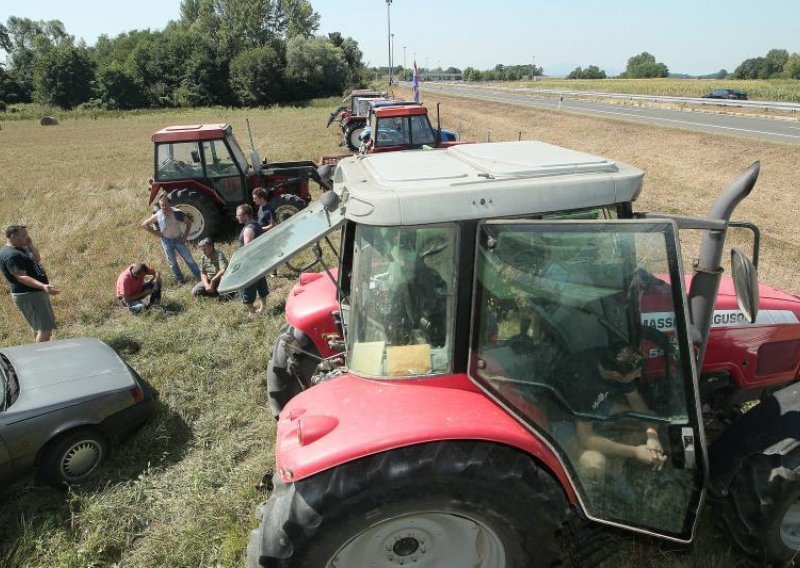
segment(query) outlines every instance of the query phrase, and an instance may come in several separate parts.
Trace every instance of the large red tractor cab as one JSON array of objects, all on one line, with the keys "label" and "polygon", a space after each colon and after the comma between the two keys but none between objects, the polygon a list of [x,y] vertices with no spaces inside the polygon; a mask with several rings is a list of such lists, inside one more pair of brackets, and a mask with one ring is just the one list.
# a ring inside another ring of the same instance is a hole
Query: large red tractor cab
[{"label": "large red tractor cab", "polygon": [[[343,364],[286,403],[278,418],[274,491],[259,512],[261,526],[252,533],[247,555],[250,566],[423,566],[534,567],[581,561],[586,530],[623,529],[684,544],[692,542],[702,504],[710,497],[737,543],[752,557],[771,563],[789,561],[800,549],[796,533],[800,491],[800,397],[796,361],[776,375],[768,366],[757,385],[775,393],[721,429],[709,453],[700,373],[713,327],[730,217],[737,204],[752,191],[759,171],[755,163],[720,195],[706,219],[633,212],[644,173],[626,164],[537,142],[460,145],[443,150],[374,154],[341,160],[335,174],[334,191],[255,243],[236,252],[219,288],[224,292],[246,286],[301,249],[339,232],[340,264],[319,276],[306,276],[292,294],[308,297],[305,325],[314,325],[313,299],[338,317],[337,328],[324,331],[329,340],[341,333]],[[781,295],[785,315],[760,322],[755,265],[736,249],[730,256],[737,308],[755,331],[778,342],[797,342],[797,298]],[[689,284],[684,274],[680,237],[685,230],[705,233]],[[563,534],[572,534],[573,548],[564,548]],[[732,377],[729,390],[743,391]]]},{"label": "large red tractor cab", "polygon": [[193,222],[189,237],[191,241],[215,234],[224,218],[233,218],[236,207],[244,203],[251,203],[252,190],[258,186],[270,190],[270,205],[278,222],[283,221],[310,203],[309,180],[316,181],[324,190],[329,188],[330,173],[328,166],[318,167],[313,161],[261,162],[255,150],[251,148],[252,165],[233,134],[230,124],[169,126],[154,133],[152,139],[154,146],[154,174],[151,178],[148,205],[152,205],[161,194],[168,194],[174,205],[192,217]]}]

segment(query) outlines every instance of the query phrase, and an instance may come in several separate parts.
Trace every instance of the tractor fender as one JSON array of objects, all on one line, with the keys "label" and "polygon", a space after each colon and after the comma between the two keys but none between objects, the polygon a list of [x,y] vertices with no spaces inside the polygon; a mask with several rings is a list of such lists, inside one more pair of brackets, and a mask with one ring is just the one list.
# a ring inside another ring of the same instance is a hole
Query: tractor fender
[{"label": "tractor fender", "polygon": [[[326,338],[332,335],[340,335],[332,314],[340,309],[337,297],[336,284],[324,273],[303,273],[288,294],[285,307],[285,317],[287,323],[310,339],[323,357],[328,357],[337,353],[331,349]],[[331,274],[335,279],[338,274],[338,269],[332,269]]]},{"label": "tractor fender", "polygon": [[289,402],[279,416],[276,439],[276,472],[284,482],[295,482],[351,461],[395,449],[431,442],[451,440],[475,440],[491,442],[516,448],[530,455],[551,472],[564,489],[570,502],[576,503],[575,491],[558,457],[542,440],[489,398],[465,374],[398,380],[373,380],[346,373],[334,379],[325,381],[299,394]]},{"label": "tractor fender", "polygon": [[725,429],[709,447],[709,483],[713,492],[724,495],[729,485],[747,459],[758,454],[783,456],[800,446],[800,383],[796,382],[770,395]]},{"label": "tractor fender", "polygon": [[220,205],[225,205],[225,201],[210,187],[195,180],[190,180],[180,180],[173,182],[153,182],[151,185],[148,207],[156,200],[160,191],[169,194],[180,189],[194,189]]}]

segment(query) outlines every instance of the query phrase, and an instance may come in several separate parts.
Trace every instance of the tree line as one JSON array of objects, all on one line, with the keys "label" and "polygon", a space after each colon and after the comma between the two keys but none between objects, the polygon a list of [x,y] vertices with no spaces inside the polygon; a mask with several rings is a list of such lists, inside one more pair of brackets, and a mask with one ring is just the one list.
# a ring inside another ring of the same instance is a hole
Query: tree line
[{"label": "tree line", "polygon": [[363,84],[365,71],[357,41],[338,32],[318,37],[319,17],[308,0],[182,0],[179,20],[169,22],[164,31],[134,30],[112,38],[102,35],[92,47],[69,35],[60,20],[38,21],[11,16],[0,28],[0,46],[7,56],[5,65],[0,65],[0,100],[9,103],[34,101],[67,109],[83,106],[113,109],[128,109],[149,107],[238,106],[258,106],[337,95],[346,89]]}]

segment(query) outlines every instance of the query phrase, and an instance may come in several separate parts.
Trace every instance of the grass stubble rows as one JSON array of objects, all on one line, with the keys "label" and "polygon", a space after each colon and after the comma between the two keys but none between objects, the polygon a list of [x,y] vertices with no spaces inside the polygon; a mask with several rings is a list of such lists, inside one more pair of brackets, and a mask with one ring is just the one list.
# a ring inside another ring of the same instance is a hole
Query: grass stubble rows
[{"label": "grass stubble rows", "polygon": [[[295,279],[286,269],[270,281],[271,291],[264,317],[248,320],[237,303],[195,302],[188,286],[178,287],[169,276],[158,242],[136,226],[146,215],[147,180],[152,170],[151,133],[169,124],[231,122],[242,146],[246,145],[245,116],[250,118],[258,152],[274,160],[311,159],[340,152],[335,127],[325,130],[325,118],[338,101],[328,99],[305,108],[275,108],[256,110],[206,109],[102,118],[63,119],[57,128],[42,128],[34,120],[6,122],[0,132],[0,223],[28,223],[54,284],[63,291],[53,302],[59,324],[55,337],[97,336],[114,346],[160,393],[156,418],[112,457],[96,480],[64,493],[22,482],[0,501],[0,566],[243,566],[247,535],[254,526],[253,507],[265,497],[255,488],[265,470],[273,466],[274,427],[261,383],[272,342],[282,321],[283,298]],[[764,232],[764,264],[768,282],[798,289],[793,282],[771,266],[795,258],[800,240],[796,226],[799,147],[518,108],[424,93],[430,109],[441,99],[443,126],[460,130],[463,139],[494,140],[538,139],[630,163],[647,172],[638,209],[703,214],[719,190],[742,169],[755,160],[762,160],[762,174],[755,193],[740,207],[740,216],[758,223]],[[677,554],[645,542],[628,543],[615,563],[627,566],[731,566],[737,556],[711,526],[707,513],[694,550]],[[136,260],[154,264],[166,275],[165,303],[171,314],[153,313],[133,318],[115,305],[112,289],[118,272]],[[0,344],[11,345],[29,342],[30,334],[3,287],[0,297]],[[221,246],[230,254],[235,246],[231,238]]]}]

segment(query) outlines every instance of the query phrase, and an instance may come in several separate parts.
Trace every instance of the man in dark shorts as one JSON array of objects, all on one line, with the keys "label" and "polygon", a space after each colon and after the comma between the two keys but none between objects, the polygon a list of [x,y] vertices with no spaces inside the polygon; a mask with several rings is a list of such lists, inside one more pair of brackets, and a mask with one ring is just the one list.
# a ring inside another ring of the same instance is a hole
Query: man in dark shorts
[{"label": "man in dark shorts", "polygon": [[10,225],[5,230],[7,242],[0,250],[0,270],[10,285],[12,299],[33,330],[36,343],[50,340],[55,324],[55,320],[49,296],[58,294],[59,290],[50,284],[46,273],[40,263],[40,255],[24,225]]},{"label": "man in dark shorts", "polygon": [[[236,218],[243,227],[238,238],[239,248],[246,246],[263,233],[263,228],[254,218],[252,207],[248,204],[244,204],[237,207],[236,214]],[[265,278],[261,277],[257,281],[240,292],[243,303],[248,310],[248,314],[252,316],[260,312],[263,308],[268,292],[268,286]],[[260,305],[256,308],[255,301],[257,295],[260,300]]]}]

